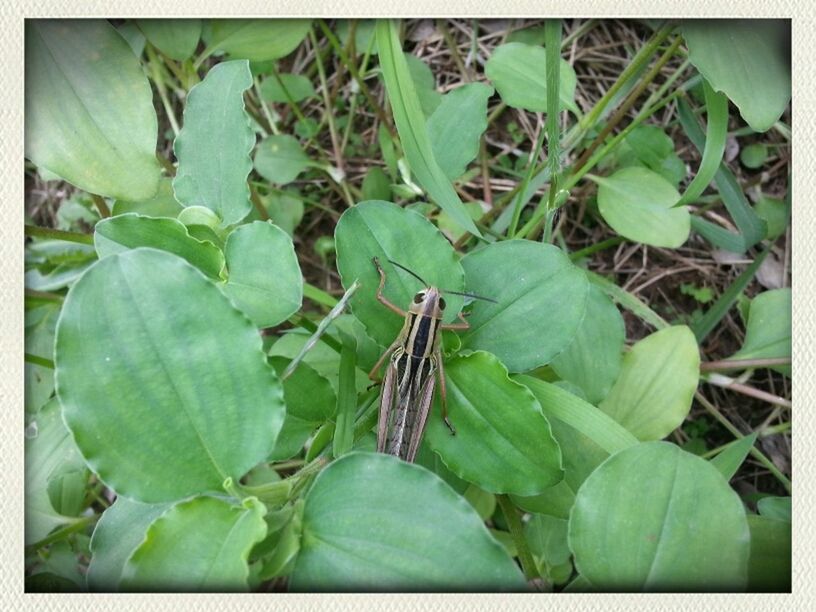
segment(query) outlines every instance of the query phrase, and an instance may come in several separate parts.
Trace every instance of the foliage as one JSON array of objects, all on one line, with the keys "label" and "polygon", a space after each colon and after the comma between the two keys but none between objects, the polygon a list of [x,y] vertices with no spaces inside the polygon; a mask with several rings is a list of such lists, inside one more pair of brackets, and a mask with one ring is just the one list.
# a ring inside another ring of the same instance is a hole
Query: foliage
[{"label": "foliage", "polygon": [[[58,202],[29,211],[26,228],[26,568],[28,590],[151,591],[662,591],[783,590],[790,587],[790,481],[762,440],[788,430],[792,293],[786,280],[767,291],[756,290],[788,234],[790,199],[762,182],[789,146],[790,71],[779,45],[785,38],[785,22],[629,23],[639,33],[599,95],[568,49],[590,44],[598,21],[520,24],[483,45],[479,22],[333,21],[319,20],[36,20],[26,25],[26,146],[28,185],[60,185]],[[378,300],[376,257],[385,272],[383,296],[404,309],[426,282],[445,293],[444,323],[465,319],[470,327],[440,334],[448,409],[455,437],[444,424],[437,392],[415,464],[375,452],[379,392],[365,376],[405,323]],[[773,412],[731,422],[708,397],[712,386],[775,402]],[[681,263],[625,284],[620,272],[635,252]],[[753,496],[728,484],[750,456],[768,471]],[[699,252],[752,260],[744,271],[727,263],[700,277]],[[641,292],[649,287],[672,295],[668,305]],[[731,133],[745,139],[740,155],[728,151]],[[760,190],[749,190],[743,172],[757,173]],[[729,318],[736,302],[744,321]]]}]

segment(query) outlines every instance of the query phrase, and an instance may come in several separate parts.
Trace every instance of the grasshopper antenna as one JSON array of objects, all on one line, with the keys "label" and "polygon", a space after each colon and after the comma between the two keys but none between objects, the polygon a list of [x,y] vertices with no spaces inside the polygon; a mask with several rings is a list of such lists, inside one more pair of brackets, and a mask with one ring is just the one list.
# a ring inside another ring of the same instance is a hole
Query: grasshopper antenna
[{"label": "grasshopper antenna", "polygon": [[486,297],[467,292],[460,292],[444,289],[440,289],[444,293],[458,295],[471,298],[478,299],[498,304],[498,301],[491,298]]},{"label": "grasshopper antenna", "polygon": [[408,273],[421,282],[426,288],[430,285],[425,281],[417,274],[408,268],[392,260],[388,259],[390,263]]}]

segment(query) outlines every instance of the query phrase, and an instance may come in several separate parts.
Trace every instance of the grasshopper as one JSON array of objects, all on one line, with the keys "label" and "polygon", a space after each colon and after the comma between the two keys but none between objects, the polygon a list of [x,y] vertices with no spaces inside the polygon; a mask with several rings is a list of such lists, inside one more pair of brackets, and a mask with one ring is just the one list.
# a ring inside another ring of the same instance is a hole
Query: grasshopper
[{"label": "grasshopper", "polygon": [[[428,284],[408,268],[389,260],[393,264],[412,275],[424,285],[424,289],[415,294],[407,312],[390,302],[383,294],[386,275],[377,257],[372,260],[380,275],[380,281],[376,296],[379,302],[405,319],[401,332],[378,360],[369,374],[370,379],[375,380],[377,372],[390,355],[384,379],[379,413],[377,450],[396,456],[408,462],[413,462],[423,435],[438,377],[443,420],[453,435],[455,430],[447,417],[446,389],[439,330],[464,330],[470,327],[460,311],[459,316],[461,323],[443,324],[442,319],[446,304],[441,290]],[[491,300],[467,293],[444,291],[475,298]]]}]

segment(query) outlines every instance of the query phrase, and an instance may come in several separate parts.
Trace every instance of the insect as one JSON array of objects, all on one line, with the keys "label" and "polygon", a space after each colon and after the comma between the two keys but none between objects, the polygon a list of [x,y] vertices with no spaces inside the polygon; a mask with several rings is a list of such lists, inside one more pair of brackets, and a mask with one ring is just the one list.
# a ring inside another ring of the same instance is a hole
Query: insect
[{"label": "insect", "polygon": [[376,296],[382,304],[405,319],[401,332],[379,359],[368,375],[373,381],[383,362],[390,356],[384,379],[379,414],[377,451],[394,455],[408,462],[413,462],[423,435],[438,377],[443,420],[454,435],[455,431],[447,417],[446,388],[440,341],[440,330],[465,330],[470,326],[459,312],[460,323],[442,324],[442,318],[446,305],[442,292],[480,299],[492,300],[471,294],[444,290],[431,286],[409,269],[393,261],[389,262],[412,275],[426,287],[415,294],[407,312],[390,302],[382,293],[387,277],[377,257],[372,260],[380,275],[380,281]]}]

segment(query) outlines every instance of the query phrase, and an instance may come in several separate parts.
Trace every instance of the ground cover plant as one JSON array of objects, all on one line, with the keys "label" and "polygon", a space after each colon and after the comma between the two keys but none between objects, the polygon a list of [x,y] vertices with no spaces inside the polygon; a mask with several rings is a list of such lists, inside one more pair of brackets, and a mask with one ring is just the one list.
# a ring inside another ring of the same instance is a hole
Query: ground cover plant
[{"label": "ground cover plant", "polygon": [[[25,587],[31,591],[783,591],[790,590],[791,496],[790,86],[788,21],[439,20],[130,20],[28,21],[26,27]],[[395,261],[438,288],[490,297],[493,302],[447,293],[446,323],[463,311],[470,328],[442,334],[451,436],[436,399],[414,464],[375,451],[380,388],[366,376],[404,322],[377,301],[377,257],[386,272],[385,297],[405,309],[423,285]]]}]

